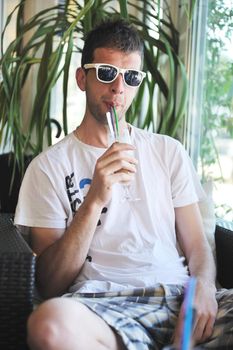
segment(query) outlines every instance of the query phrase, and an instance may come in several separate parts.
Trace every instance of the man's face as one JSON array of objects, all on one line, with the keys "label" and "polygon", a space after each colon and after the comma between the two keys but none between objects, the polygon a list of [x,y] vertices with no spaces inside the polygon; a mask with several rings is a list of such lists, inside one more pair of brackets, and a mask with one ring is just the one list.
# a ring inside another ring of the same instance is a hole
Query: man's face
[{"label": "man's face", "polygon": [[[138,88],[127,86],[124,82],[122,74],[119,74],[115,81],[108,83],[104,83],[97,80],[96,75],[96,69],[88,69],[86,77],[86,86],[85,86],[87,102],[87,114],[102,124],[106,124],[106,113],[110,110],[111,106],[115,106],[120,121],[124,117],[127,110],[131,104],[134,97],[138,89]],[[113,65],[120,68],[140,70],[141,64],[141,57],[139,52],[134,52],[127,54],[121,51],[108,48],[97,48],[94,52],[94,59],[92,63],[104,63]]]}]

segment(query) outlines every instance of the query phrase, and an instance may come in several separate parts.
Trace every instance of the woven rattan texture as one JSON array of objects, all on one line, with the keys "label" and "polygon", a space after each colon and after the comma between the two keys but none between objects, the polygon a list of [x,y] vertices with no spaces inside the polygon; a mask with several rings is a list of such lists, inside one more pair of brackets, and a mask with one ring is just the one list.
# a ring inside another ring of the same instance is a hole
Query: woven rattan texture
[{"label": "woven rattan texture", "polygon": [[227,288],[233,288],[233,275],[232,271],[233,265],[233,231],[219,226],[217,224],[215,234],[216,251],[217,267],[217,279],[222,287]]},{"label": "woven rattan texture", "polygon": [[0,244],[1,242],[0,249],[0,253],[5,252],[30,252],[31,254],[31,250],[24,239],[23,239],[21,235],[13,224],[13,215],[4,213],[0,213]]},{"label": "woven rattan texture", "polygon": [[6,350],[23,350],[27,349],[26,344],[26,322],[29,315],[33,308],[34,279],[35,277],[35,257],[29,247],[20,234],[13,225],[9,215],[5,214],[0,214],[0,348]]}]

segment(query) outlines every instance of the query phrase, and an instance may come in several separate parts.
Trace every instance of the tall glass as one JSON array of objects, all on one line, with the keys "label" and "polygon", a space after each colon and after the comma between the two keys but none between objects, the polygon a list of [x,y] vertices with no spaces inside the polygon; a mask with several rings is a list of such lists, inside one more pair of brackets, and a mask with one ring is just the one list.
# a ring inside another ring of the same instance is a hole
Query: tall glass
[{"label": "tall glass", "polygon": [[[118,142],[127,143],[132,145],[132,141],[129,129],[127,125],[123,128],[119,128],[119,132],[117,136],[114,136],[113,133],[109,132],[108,141],[108,145],[111,146],[113,142]],[[135,188],[135,177],[130,183],[126,184],[122,184],[124,192],[124,195],[122,199],[122,202],[129,201],[139,201],[140,199],[139,197],[135,195],[135,191],[132,190]],[[125,151],[129,154],[134,157],[135,157],[134,150],[129,150],[131,151]]]}]

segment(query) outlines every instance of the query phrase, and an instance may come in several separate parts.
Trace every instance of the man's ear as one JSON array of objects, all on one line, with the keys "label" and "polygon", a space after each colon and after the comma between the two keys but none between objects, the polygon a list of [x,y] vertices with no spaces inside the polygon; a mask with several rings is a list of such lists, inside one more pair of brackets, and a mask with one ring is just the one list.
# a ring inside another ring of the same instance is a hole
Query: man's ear
[{"label": "man's ear", "polygon": [[84,69],[80,67],[76,71],[76,81],[79,88],[83,91],[87,90],[86,89],[86,75]]}]

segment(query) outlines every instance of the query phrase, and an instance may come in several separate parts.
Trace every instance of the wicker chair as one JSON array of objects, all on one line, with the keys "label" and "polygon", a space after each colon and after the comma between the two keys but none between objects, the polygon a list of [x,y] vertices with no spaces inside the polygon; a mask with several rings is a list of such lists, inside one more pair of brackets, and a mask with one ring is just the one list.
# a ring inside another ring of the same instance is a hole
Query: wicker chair
[{"label": "wicker chair", "polygon": [[232,270],[233,266],[233,223],[231,222],[227,223],[223,222],[217,222],[215,233],[216,256],[217,268],[217,279],[219,284],[223,287],[228,289],[233,288],[233,274]]},{"label": "wicker chair", "polygon": [[[33,308],[33,299],[35,275],[35,257],[26,242],[19,233],[13,224],[12,215],[0,213],[0,348],[6,350],[26,350],[26,321]],[[217,225],[215,233],[217,268],[217,278],[222,287],[229,288],[233,288],[233,275],[231,270],[233,265],[233,230],[224,228]]]},{"label": "wicker chair", "polygon": [[33,308],[34,278],[35,274],[35,257],[26,242],[14,226],[12,220],[12,215],[0,213],[0,348],[6,350],[23,350],[27,349],[26,342],[26,321]]}]

